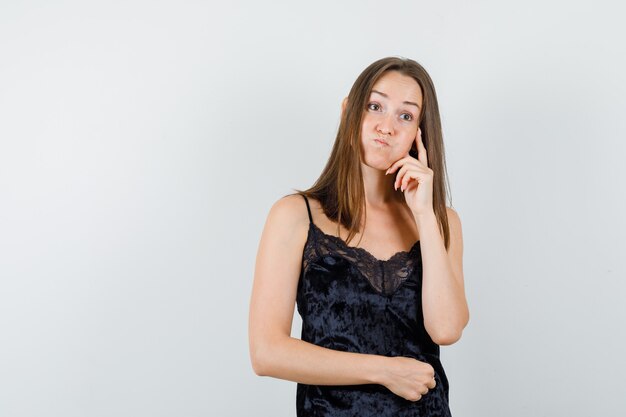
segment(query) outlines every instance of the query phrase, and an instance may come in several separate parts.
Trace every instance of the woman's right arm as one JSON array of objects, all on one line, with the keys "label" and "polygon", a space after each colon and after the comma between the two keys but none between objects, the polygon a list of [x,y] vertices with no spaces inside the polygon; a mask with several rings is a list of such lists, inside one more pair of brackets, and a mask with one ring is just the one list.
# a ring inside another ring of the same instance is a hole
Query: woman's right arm
[{"label": "woman's right arm", "polygon": [[270,210],[261,237],[256,260],[249,315],[249,345],[252,367],[257,375],[273,377],[306,384],[323,385],[345,385],[375,383],[380,383],[385,360],[384,356],[341,351],[325,348],[290,336],[302,257],[309,221],[304,199],[299,195],[291,195],[282,198],[275,203]]},{"label": "woman's right arm", "polygon": [[385,386],[391,391],[408,400],[417,401],[431,388],[435,387],[434,368],[428,363],[405,357],[388,357],[379,355],[341,351],[322,347],[290,336],[298,283],[304,246],[306,240],[309,221],[304,200],[300,195],[290,195],[279,200],[272,206],[263,230],[257,255],[249,315],[249,345],[252,367],[257,375],[268,376],[310,385],[351,385],[375,383]]}]

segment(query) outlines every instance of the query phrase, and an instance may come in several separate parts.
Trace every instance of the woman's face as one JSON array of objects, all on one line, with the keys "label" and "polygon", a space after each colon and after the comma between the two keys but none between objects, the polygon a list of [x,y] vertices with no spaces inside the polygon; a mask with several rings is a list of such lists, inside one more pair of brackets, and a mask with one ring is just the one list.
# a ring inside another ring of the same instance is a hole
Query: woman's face
[{"label": "woman's face", "polygon": [[397,71],[387,71],[374,85],[365,109],[361,133],[361,159],[363,163],[373,168],[385,171],[396,161],[406,156],[414,143],[417,134],[418,126],[417,120],[421,109],[423,100],[421,88],[417,82],[411,77],[404,75]]}]

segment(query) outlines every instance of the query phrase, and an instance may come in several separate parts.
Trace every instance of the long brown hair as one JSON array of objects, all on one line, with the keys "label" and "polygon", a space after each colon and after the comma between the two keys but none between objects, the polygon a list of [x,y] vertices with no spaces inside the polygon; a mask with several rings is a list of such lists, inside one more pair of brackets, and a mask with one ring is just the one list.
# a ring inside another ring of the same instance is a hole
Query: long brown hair
[{"label": "long brown hair", "polygon": [[343,112],[335,141],[329,158],[321,174],[313,186],[305,190],[294,189],[298,194],[313,198],[319,201],[326,216],[337,224],[337,236],[342,224],[348,231],[347,243],[359,232],[359,226],[365,213],[365,199],[360,157],[361,153],[361,128],[365,109],[374,85],[385,72],[395,70],[416,80],[422,90],[423,102],[418,121],[422,134],[422,140],[427,151],[429,168],[433,169],[433,207],[440,229],[443,234],[445,247],[449,248],[449,229],[446,208],[446,196],[449,197],[442,131],[437,99],[433,82],[424,68],[414,60],[398,57],[388,57],[376,61],[367,67],[358,77],[352,86],[347,99],[347,105]]}]

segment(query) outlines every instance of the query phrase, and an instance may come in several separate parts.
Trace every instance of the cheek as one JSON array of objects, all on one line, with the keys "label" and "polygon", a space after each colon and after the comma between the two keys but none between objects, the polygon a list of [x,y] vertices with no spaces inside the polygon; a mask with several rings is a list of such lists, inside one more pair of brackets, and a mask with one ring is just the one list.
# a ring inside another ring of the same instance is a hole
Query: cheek
[{"label": "cheek", "polygon": [[366,116],[363,121],[362,124],[362,129],[360,129],[364,132],[368,132],[371,131],[374,127],[374,122],[373,122],[371,117],[368,117]]},{"label": "cheek", "polygon": [[413,129],[411,129],[406,131],[402,141],[405,145],[408,148],[412,147],[415,143],[416,136],[417,132],[416,128],[414,132]]},{"label": "cheek", "polygon": [[412,147],[416,146],[415,144],[414,137],[407,136],[400,142],[398,144],[396,151],[404,156],[412,149]]}]

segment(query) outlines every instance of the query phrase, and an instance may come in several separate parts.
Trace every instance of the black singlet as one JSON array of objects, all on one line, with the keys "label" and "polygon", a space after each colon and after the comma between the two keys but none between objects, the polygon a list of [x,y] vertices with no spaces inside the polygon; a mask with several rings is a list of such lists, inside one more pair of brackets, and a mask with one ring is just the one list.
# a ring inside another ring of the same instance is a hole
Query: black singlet
[{"label": "black singlet", "polygon": [[379,260],[362,248],[348,246],[341,238],[325,233],[314,224],[308,200],[304,195],[310,222],[302,259],[302,266],[297,291],[297,310],[302,319],[301,339],[323,347],[336,350],[390,356],[405,356],[430,363],[435,370],[436,386],[417,401],[406,400],[380,384],[338,385],[317,385],[297,384],[296,405],[297,417],[451,417],[448,402],[448,381],[439,358],[439,346],[433,342],[424,328],[421,304],[421,286],[422,268],[420,242],[416,241],[411,250],[398,252],[387,260]]}]

